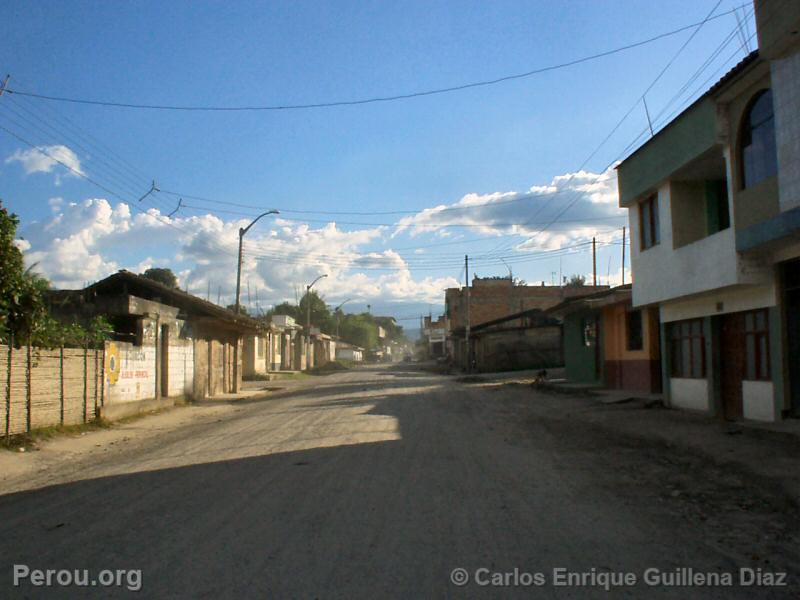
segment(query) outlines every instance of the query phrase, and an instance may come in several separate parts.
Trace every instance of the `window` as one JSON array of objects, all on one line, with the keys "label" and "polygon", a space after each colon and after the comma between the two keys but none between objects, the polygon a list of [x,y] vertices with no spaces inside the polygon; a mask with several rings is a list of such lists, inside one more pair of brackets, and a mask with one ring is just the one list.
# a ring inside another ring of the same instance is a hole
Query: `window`
[{"label": "window", "polygon": [[671,356],[671,373],[673,377],[686,378],[705,378],[705,344],[702,319],[686,320],[671,324],[671,333],[670,338],[671,346],[670,350]]},{"label": "window", "polygon": [[583,345],[587,347],[595,346],[597,338],[597,325],[594,317],[584,317],[581,322],[581,329],[583,336]]},{"label": "window", "polygon": [[647,199],[640,203],[640,220],[641,242],[641,249],[645,250],[660,243],[659,221],[659,217],[657,195],[654,194]]},{"label": "window", "polygon": [[642,310],[632,310],[626,313],[627,346],[627,350],[631,351],[643,349],[643,333]]},{"label": "window", "polygon": [[728,207],[727,181],[725,179],[705,181],[706,212],[708,231],[708,235],[716,233],[730,227],[730,217]]},{"label": "window", "polygon": [[777,159],[775,138],[772,93],[768,88],[756,95],[744,115],[741,131],[741,153],[742,187],[747,188],[753,186],[777,173]]},{"label": "window", "polygon": [[745,313],[745,339],[746,361],[746,380],[770,380],[768,315],[766,309],[762,309]]}]

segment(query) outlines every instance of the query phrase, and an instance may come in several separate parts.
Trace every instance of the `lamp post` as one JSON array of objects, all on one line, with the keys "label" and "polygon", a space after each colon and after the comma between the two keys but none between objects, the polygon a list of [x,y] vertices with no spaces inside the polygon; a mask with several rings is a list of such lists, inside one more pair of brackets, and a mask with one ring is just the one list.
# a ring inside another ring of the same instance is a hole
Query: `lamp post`
[{"label": "lamp post", "polygon": [[310,338],[311,316],[311,300],[310,293],[311,289],[319,280],[328,276],[327,273],[319,276],[306,287],[307,314],[306,343],[306,369],[310,368]]},{"label": "lamp post", "polygon": [[270,210],[259,215],[246,227],[239,229],[238,263],[237,264],[237,278],[235,304],[235,312],[239,315],[240,307],[241,272],[243,257],[243,237],[258,220],[265,216],[272,214],[279,214],[279,210]]},{"label": "lamp post", "polygon": [[[272,214],[279,214],[278,210],[270,210],[259,215],[246,227],[239,229],[239,242],[238,251],[237,274],[235,305],[235,312],[238,317],[240,310],[240,300],[241,274],[243,255],[243,237],[258,220],[265,216]],[[234,378],[233,391],[238,393],[239,367],[239,339],[237,335],[236,343],[234,347]]]},{"label": "lamp post", "polygon": [[336,316],[336,336],[338,339],[339,335],[339,317],[338,312],[341,308],[343,305],[352,300],[348,298],[341,303],[335,308],[334,309],[334,313]]}]

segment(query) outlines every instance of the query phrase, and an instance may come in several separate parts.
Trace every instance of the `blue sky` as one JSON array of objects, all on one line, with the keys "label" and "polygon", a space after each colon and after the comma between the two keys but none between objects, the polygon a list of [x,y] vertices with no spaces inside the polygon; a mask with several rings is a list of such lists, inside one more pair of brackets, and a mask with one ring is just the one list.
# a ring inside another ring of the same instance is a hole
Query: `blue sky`
[{"label": "blue sky", "polygon": [[[548,257],[533,253],[583,244],[595,234],[601,241],[598,275],[619,280],[621,246],[617,243],[625,218],[615,207],[613,172],[597,177],[648,124],[639,106],[585,167],[592,175],[570,178],[691,35],[690,30],[644,46],[576,66],[487,87],[393,102],[310,110],[262,112],[172,112],[57,103],[12,94],[0,97],[0,125],[61,158],[108,189],[99,189],[0,130],[0,198],[21,217],[25,252],[56,285],[72,287],[122,268],[171,266],[194,293],[231,298],[237,228],[259,210],[184,198],[188,195],[257,207],[286,209],[279,220],[262,220],[248,236],[245,276],[262,307],[294,296],[294,290],[324,271],[331,275],[319,287],[332,304],[353,296],[351,306],[405,317],[439,307],[445,287],[455,285],[464,253],[474,255],[478,275],[507,274],[499,255],[526,281],[552,281],[554,272],[589,274],[592,262],[586,245]],[[0,13],[5,24],[0,67],[11,75],[10,89],[57,96],[149,104],[234,106],[310,103],[391,95],[462,84],[522,72],[609,50],[703,20],[717,1],[611,1],[557,2],[451,2],[113,3],[63,2],[7,3]],[[646,97],[655,116],[735,28],[736,17],[729,15],[707,22]],[[687,105],[708,77],[711,84],[746,53],[735,37],[665,114]],[[316,213],[420,211],[459,203],[491,206],[436,214],[338,215]],[[153,178],[162,190],[177,191],[188,207],[167,219],[179,197],[159,192],[138,203]],[[580,194],[575,204],[544,233],[537,229]],[[743,3],[723,0],[716,15]],[[508,202],[533,189],[533,198]]]}]

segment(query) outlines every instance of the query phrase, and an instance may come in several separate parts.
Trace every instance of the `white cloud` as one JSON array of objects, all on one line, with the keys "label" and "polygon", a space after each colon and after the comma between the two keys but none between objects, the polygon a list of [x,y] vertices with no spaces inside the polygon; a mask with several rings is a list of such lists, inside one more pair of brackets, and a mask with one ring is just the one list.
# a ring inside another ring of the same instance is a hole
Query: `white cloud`
[{"label": "white cloud", "polygon": [[412,216],[401,219],[394,235],[407,231],[414,235],[425,233],[454,231],[442,227],[461,224],[482,235],[501,236],[512,235],[529,236],[527,240],[516,246],[517,250],[526,251],[557,248],[588,239],[623,223],[626,211],[618,207],[616,174],[613,167],[602,173],[594,173],[583,171],[557,176],[548,185],[531,187],[527,193],[509,192],[496,192],[488,194],[467,194],[456,203],[425,209]]},{"label": "white cloud", "polygon": [[40,146],[26,150],[19,149],[10,156],[6,158],[5,163],[10,164],[17,162],[21,164],[26,175],[37,173],[55,173],[56,186],[60,184],[62,176],[76,176],[84,174],[79,157],[69,148],[63,145],[51,145],[49,146]]},{"label": "white cloud", "polygon": [[[124,202],[113,206],[105,199],[89,199],[82,202],[63,203],[57,213],[47,220],[30,224],[24,232],[31,243],[25,260],[60,288],[75,288],[104,277],[123,267],[138,273],[152,266],[169,266],[178,276],[180,285],[199,295],[216,299],[219,294],[225,303],[232,302],[235,288],[238,229],[248,221],[225,221],[211,214],[168,218],[155,209],[133,214]],[[328,274],[314,288],[332,301],[350,298],[366,302],[385,301],[441,303],[444,288],[458,284],[453,278],[414,278],[404,258],[393,250],[366,252],[361,250],[382,236],[384,227],[344,232],[332,222],[315,230],[304,224],[278,219],[260,224],[246,236],[242,276],[242,301],[247,304],[248,282],[250,289],[250,305],[254,307],[257,289],[261,308],[286,300],[294,300],[295,292],[321,274]],[[386,267],[390,272],[372,270]]]},{"label": "white cloud", "polygon": [[[408,249],[407,255],[391,249],[375,249],[404,232],[416,235],[427,233],[465,235],[462,230],[442,229],[443,224],[464,223],[472,225],[469,236],[499,237],[506,256],[532,257],[527,253],[573,245],[599,235],[608,241],[611,230],[623,226],[626,213],[617,207],[616,174],[611,169],[603,173],[580,172],[554,177],[548,185],[530,187],[529,193],[499,192],[488,194],[469,194],[453,204],[426,209],[402,220],[394,229],[381,226],[345,231],[332,222],[317,228],[282,217],[263,219],[245,237],[242,277],[242,301],[254,308],[257,293],[261,308],[300,296],[305,285],[321,274],[329,275],[314,286],[332,303],[350,298],[355,302],[378,304],[405,303],[442,304],[444,288],[460,285],[456,278],[445,274],[459,269],[461,259],[447,258],[436,250]],[[177,274],[181,287],[215,301],[219,295],[225,304],[234,301],[239,227],[248,225],[249,219],[226,221],[212,214],[166,216],[153,207],[143,212],[124,203],[113,205],[101,197],[72,203],[56,197],[49,202],[53,214],[43,221],[29,224],[22,232],[29,243],[25,258],[58,287],[74,288],[108,275],[123,267],[138,273],[151,266],[170,267]],[[551,280],[551,269],[544,261],[527,264],[511,261],[516,275],[519,263],[522,276],[530,281]],[[584,246],[571,251],[580,264],[578,253],[587,251]],[[444,209],[468,207],[472,209],[451,211]],[[555,218],[558,222],[540,232]]]}]

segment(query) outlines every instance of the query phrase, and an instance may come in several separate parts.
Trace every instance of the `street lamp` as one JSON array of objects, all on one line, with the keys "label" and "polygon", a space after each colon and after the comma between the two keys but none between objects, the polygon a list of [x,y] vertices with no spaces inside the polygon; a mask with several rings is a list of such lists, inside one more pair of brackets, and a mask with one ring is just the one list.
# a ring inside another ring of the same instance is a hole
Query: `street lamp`
[{"label": "street lamp", "polygon": [[261,214],[254,219],[247,227],[239,229],[239,245],[238,252],[237,275],[236,293],[235,302],[235,311],[238,316],[240,309],[240,304],[241,272],[243,256],[243,237],[258,220],[265,216],[272,214],[279,214],[279,210],[271,210]]},{"label": "street lamp", "polygon": [[[261,214],[254,219],[247,227],[239,229],[239,246],[238,251],[237,274],[236,292],[235,301],[235,312],[238,317],[240,311],[240,298],[241,276],[243,249],[243,237],[258,220],[265,216],[272,214],[279,214],[278,210],[271,210]],[[239,339],[237,335],[236,343],[234,347],[234,378],[233,391],[238,393],[239,367]]]},{"label": "street lamp", "polygon": [[328,276],[326,273],[317,277],[314,281],[307,285],[306,299],[307,303],[306,344],[306,357],[307,361],[306,364],[307,368],[310,368],[310,347],[311,307],[311,302],[310,293],[311,289],[319,280]]},{"label": "street lamp", "polygon": [[338,339],[339,335],[339,317],[338,312],[341,308],[343,305],[352,300],[348,298],[341,303],[335,308],[334,309],[334,313],[336,316],[336,336]]}]

